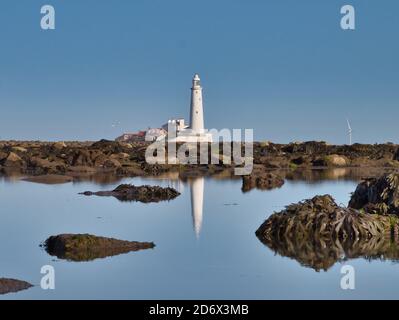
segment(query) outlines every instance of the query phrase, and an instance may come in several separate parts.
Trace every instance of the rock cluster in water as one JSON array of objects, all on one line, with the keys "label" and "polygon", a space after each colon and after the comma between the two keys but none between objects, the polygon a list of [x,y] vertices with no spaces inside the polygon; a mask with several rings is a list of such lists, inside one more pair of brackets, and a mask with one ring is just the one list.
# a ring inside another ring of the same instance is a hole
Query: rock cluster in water
[{"label": "rock cluster in water", "polygon": [[398,210],[399,174],[386,174],[379,178],[367,179],[360,183],[350,200],[348,208],[337,205],[330,195],[318,196],[296,204],[291,204],[282,211],[271,215],[255,232],[260,241],[279,254],[293,258],[302,264],[318,270],[322,269],[326,270],[337,261],[347,258],[364,257],[397,260],[399,256],[399,223]]},{"label": "rock cluster in water", "polygon": [[109,256],[113,256],[134,251],[154,248],[155,246],[153,242],[145,242],[127,241],[110,238],[100,237],[88,234],[62,234],[60,235],[52,236],[47,239],[44,244],[44,247],[49,254],[57,257],[60,259],[65,259],[73,261],[88,261],[100,258],[104,258]]},{"label": "rock cluster in water", "polygon": [[87,191],[80,194],[88,196],[96,195],[97,196],[112,196],[116,198],[121,201],[136,201],[145,203],[162,201],[171,200],[175,198],[181,194],[173,188],[168,187],[164,188],[157,186],[151,186],[147,185],[141,186],[136,186],[128,184],[122,184],[117,187],[111,191],[103,191],[95,192]]},{"label": "rock cluster in water", "polygon": [[370,213],[379,214],[392,214],[399,215],[399,174],[395,173],[386,174],[378,178],[372,178],[364,180],[363,182],[359,184],[352,196],[349,203],[349,207]]},{"label": "rock cluster in water", "polygon": [[387,216],[367,214],[354,209],[338,206],[330,195],[325,195],[315,197],[296,204],[292,204],[286,207],[286,209],[271,216],[264,222],[256,232],[258,237],[279,239],[286,236],[291,237],[315,239],[368,239],[375,236],[389,236],[392,234],[398,234],[398,218],[392,214]]}]

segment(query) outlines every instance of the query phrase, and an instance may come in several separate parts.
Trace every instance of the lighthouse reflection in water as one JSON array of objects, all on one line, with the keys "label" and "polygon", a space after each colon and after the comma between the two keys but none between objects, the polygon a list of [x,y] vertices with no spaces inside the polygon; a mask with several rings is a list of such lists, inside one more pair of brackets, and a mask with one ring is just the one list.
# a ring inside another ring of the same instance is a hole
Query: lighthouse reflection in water
[{"label": "lighthouse reflection in water", "polygon": [[204,187],[204,177],[199,177],[189,181],[191,197],[191,207],[194,231],[197,238],[199,238],[202,226],[203,216],[203,209]]},{"label": "lighthouse reflection in water", "polygon": [[192,218],[193,228],[196,238],[199,239],[202,227],[203,221],[204,190],[205,181],[205,177],[191,177],[184,181],[180,179],[178,173],[169,173],[165,175],[156,176],[158,180],[153,181],[159,183],[159,180],[164,180],[167,186],[175,189],[181,193],[184,192],[185,188],[188,187],[190,188],[191,212]]}]

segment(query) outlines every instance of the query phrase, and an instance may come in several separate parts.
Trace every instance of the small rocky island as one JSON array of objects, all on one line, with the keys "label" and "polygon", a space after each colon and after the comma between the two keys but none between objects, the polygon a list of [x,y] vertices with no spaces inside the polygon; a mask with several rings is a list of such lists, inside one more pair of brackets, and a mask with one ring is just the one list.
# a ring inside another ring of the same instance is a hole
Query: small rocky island
[{"label": "small rocky island", "polygon": [[139,250],[150,249],[154,248],[155,244],[152,242],[147,242],[127,241],[110,238],[100,237],[88,234],[59,234],[61,235],[51,236],[44,242],[43,246],[50,255],[55,256],[60,259],[64,259],[72,261],[86,261],[113,256]]},{"label": "small rocky island", "polygon": [[350,201],[348,207],[338,206],[330,195],[317,196],[299,203],[289,205],[282,211],[272,215],[256,230],[256,235],[261,242],[280,255],[291,257],[297,260],[303,265],[311,267],[317,270],[322,269],[326,270],[337,261],[343,257],[350,258],[363,256],[396,260],[399,258],[399,225],[398,206],[399,174],[387,174],[379,178],[368,179],[359,184]]},{"label": "small rocky island", "polygon": [[33,285],[25,281],[18,280],[16,279],[0,278],[0,295],[17,292],[31,288]]},{"label": "small rocky island", "polygon": [[157,186],[151,186],[147,185],[141,186],[136,186],[128,184],[122,184],[111,191],[101,191],[95,192],[87,191],[80,194],[88,196],[96,195],[97,196],[112,196],[116,198],[121,201],[134,201],[146,203],[154,202],[167,201],[171,200],[175,198],[181,194],[173,188],[168,187],[164,188]]}]

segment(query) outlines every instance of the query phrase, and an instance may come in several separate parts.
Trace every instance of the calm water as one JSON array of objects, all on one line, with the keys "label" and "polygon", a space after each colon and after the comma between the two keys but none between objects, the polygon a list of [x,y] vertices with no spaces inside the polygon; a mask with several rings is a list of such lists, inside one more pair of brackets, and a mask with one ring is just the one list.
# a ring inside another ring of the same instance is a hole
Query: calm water
[{"label": "calm water", "polygon": [[[310,183],[306,181],[289,181],[280,189],[269,191],[254,190],[248,193],[241,193],[241,180],[225,180],[203,179],[186,182],[133,178],[122,181],[136,184],[172,185],[181,191],[182,195],[173,201],[150,204],[120,202],[114,198],[79,196],[79,192],[90,190],[110,190],[122,182],[103,183],[83,182],[58,185],[46,185],[0,178],[0,253],[0,277],[15,278],[28,281],[36,286],[26,291],[0,296],[0,299],[218,299],[297,299],[314,298],[318,299],[398,298],[399,265],[390,261],[358,259],[346,261],[356,269],[356,290],[344,291],[340,287],[342,261],[335,264],[326,272],[314,270],[300,265],[297,261],[274,253],[257,239],[254,233],[261,223],[274,211],[280,211],[285,205],[319,194],[329,193],[340,203],[346,204],[357,182],[349,180],[328,180]],[[49,236],[61,233],[87,233],[127,240],[154,241],[157,248],[86,262],[72,262],[55,259],[38,246]],[[56,274],[56,289],[48,291],[40,289],[40,267],[47,264],[54,266]]]}]

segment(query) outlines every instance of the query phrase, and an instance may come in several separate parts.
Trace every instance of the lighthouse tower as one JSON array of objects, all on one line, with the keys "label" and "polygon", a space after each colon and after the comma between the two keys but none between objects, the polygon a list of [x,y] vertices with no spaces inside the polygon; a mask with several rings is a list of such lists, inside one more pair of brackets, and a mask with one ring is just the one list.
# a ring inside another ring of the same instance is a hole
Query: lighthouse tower
[{"label": "lighthouse tower", "polygon": [[200,134],[204,132],[204,122],[203,109],[202,92],[202,88],[200,82],[200,78],[198,74],[195,74],[192,81],[191,95],[190,118],[190,127],[194,134]]}]

